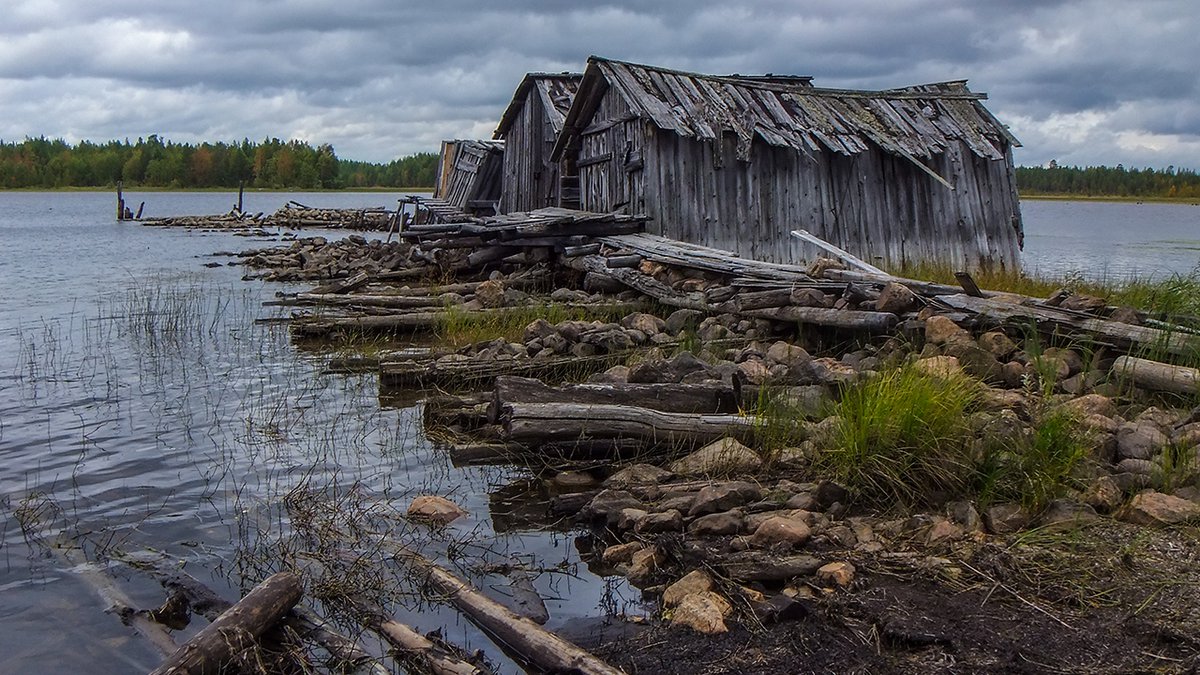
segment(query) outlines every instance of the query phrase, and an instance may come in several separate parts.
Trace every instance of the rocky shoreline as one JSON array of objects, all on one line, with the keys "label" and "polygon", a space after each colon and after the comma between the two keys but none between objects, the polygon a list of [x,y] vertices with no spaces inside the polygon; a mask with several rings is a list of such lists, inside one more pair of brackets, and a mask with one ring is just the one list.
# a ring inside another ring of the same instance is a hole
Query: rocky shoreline
[{"label": "rocky shoreline", "polygon": [[[279,300],[295,307],[293,334],[354,344],[383,334],[398,342],[360,364],[379,371],[382,392],[436,385],[461,391],[428,399],[426,429],[454,455],[531,466],[552,495],[547,518],[570,518],[583,532],[576,542],[594,573],[624,576],[658,606],[656,622],[627,626],[619,642],[583,644],[629,672],[1058,672],[1194,671],[1200,661],[1199,623],[1200,412],[1194,396],[1148,386],[1123,366],[1158,326],[1153,316],[1065,290],[1045,300],[967,293],[960,307],[945,299],[956,289],[904,279],[865,279],[835,261],[822,260],[801,279],[772,285],[695,266],[679,265],[613,244],[535,242],[480,257],[486,246],[453,247],[441,230],[410,243],[314,238],[237,255],[253,279],[321,281],[323,287]],[[860,430],[868,446],[888,444],[887,434],[859,428],[857,401],[899,371],[923,386],[962,397],[950,449],[921,444],[939,429],[911,429],[876,473],[831,459]],[[464,325],[505,334],[412,356],[402,352],[404,335],[431,331],[441,338]],[[1017,308],[1003,315],[963,309],[984,300]],[[530,318],[568,308],[577,318]],[[1191,340],[1186,325],[1173,338]]]}]

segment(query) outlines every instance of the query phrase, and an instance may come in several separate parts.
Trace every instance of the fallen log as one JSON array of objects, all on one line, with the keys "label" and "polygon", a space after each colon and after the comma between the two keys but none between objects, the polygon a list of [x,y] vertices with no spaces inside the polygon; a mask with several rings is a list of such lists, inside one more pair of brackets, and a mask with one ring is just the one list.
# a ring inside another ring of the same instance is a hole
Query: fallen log
[{"label": "fallen log", "polygon": [[319,286],[313,289],[309,292],[314,295],[331,294],[345,294],[357,289],[367,284],[371,280],[371,275],[363,270],[344,279],[336,280],[324,285]]},{"label": "fallen log", "polygon": [[964,294],[936,295],[936,301],[954,309],[965,310],[1001,322],[1013,323],[1034,322],[1039,330],[1077,337],[1086,336],[1125,351],[1131,351],[1141,348],[1159,349],[1170,354],[1186,356],[1200,352],[1200,336],[1187,333],[1164,330],[1089,317],[1076,313],[1044,306],[1030,306],[1012,303],[999,298],[977,298]]},{"label": "fallen log", "polygon": [[508,440],[525,444],[574,441],[580,439],[637,439],[648,445],[694,445],[707,443],[726,436],[732,436],[743,442],[752,442],[755,434],[754,418],[731,414],[704,414],[670,413],[640,407],[606,404],[550,403],[513,403],[505,406],[502,416],[507,420],[504,426],[504,437]]},{"label": "fallen log", "polygon": [[205,674],[222,672],[229,663],[240,654],[254,645],[260,635],[277,623],[299,600],[303,589],[300,579],[294,574],[281,571],[258,585],[244,597],[167,658],[151,675]]},{"label": "fallen log", "polygon": [[552,387],[536,379],[506,375],[497,377],[488,410],[488,422],[495,424],[505,423],[506,406],[517,403],[558,403],[622,405],[668,412],[700,414],[735,413],[739,410],[739,401],[732,387],[697,384],[661,384],[587,383]]},{"label": "fallen log", "polygon": [[894,328],[899,321],[899,317],[894,314],[883,312],[852,310],[842,310],[814,307],[787,306],[778,308],[749,310],[740,313],[749,316],[780,321],[819,325],[825,327],[881,333],[887,332]]},{"label": "fallen log", "polygon": [[443,307],[452,304],[461,304],[464,300],[447,297],[445,293],[438,295],[415,296],[397,295],[333,294],[301,293],[296,296],[296,305],[306,304],[325,305],[376,307],[400,309],[433,308]]},{"label": "fallen log", "polygon": [[365,603],[351,599],[361,623],[384,638],[399,652],[398,656],[416,667],[419,672],[428,672],[437,675],[486,675],[490,672],[460,658],[450,650],[434,642],[411,627],[385,615],[381,610],[370,608]]},{"label": "fallen log", "polygon": [[1127,378],[1136,385],[1145,389],[1187,395],[1200,392],[1200,369],[1172,365],[1132,356],[1120,356],[1113,362],[1112,371],[1116,375]]},{"label": "fallen log", "polygon": [[74,571],[86,580],[96,591],[103,601],[107,604],[106,611],[116,614],[127,625],[150,642],[161,655],[166,656],[174,653],[179,649],[167,629],[144,612],[135,611],[131,600],[117,585],[116,581],[102,568],[90,562],[81,562],[74,549],[63,549],[64,556],[75,565]]},{"label": "fallen log", "polygon": [[570,642],[546,630],[529,619],[518,615],[482,594],[464,580],[417,554],[410,552],[397,553],[397,559],[415,568],[433,590],[442,595],[468,618],[496,641],[536,667],[549,672],[578,673],[585,675],[620,675],[620,671]]},{"label": "fallen log", "polygon": [[421,360],[389,361],[380,363],[379,387],[384,390],[406,387],[411,385],[428,386],[440,385],[460,387],[483,384],[501,375],[515,375],[544,377],[562,374],[578,376],[601,371],[624,360],[629,356],[628,352],[585,357],[565,356],[539,359],[527,358],[496,359],[489,361],[470,360],[439,363],[434,358]]}]

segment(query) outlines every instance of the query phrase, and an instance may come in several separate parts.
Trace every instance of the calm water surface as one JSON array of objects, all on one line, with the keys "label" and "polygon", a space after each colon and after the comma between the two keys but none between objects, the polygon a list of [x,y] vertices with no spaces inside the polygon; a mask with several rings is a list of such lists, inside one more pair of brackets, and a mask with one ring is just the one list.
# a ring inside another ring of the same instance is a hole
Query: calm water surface
[{"label": "calm water surface", "polygon": [[[157,656],[105,609],[95,593],[55,548],[62,536],[80,535],[94,547],[133,551],[155,548],[187,563],[187,569],[229,597],[272,570],[269,553],[291,528],[280,505],[306,487],[341,496],[351,491],[383,511],[402,511],[414,494],[448,494],[472,514],[437,537],[441,552],[475,547],[475,558],[551,569],[534,582],[549,602],[551,628],[610,609],[627,609],[628,588],[588,573],[567,535],[554,533],[521,512],[537,480],[513,468],[456,468],[420,431],[418,408],[381,408],[374,376],[321,376],[322,358],[291,346],[284,326],[254,321],[273,314],[261,304],[284,286],[241,281],[241,267],[205,267],[214,252],[267,245],[230,234],[158,229],[113,221],[113,195],[98,193],[0,193],[0,281],[0,533],[0,673],[147,671],[157,663]],[[1079,273],[1094,277],[1188,273],[1200,263],[1200,206],[1034,201],[1024,204],[1027,267],[1049,274]],[[396,194],[248,194],[246,210],[271,212],[291,198],[315,206],[393,206]],[[225,212],[233,200],[219,193],[129,195],[130,202],[147,201],[146,216]],[[485,639],[447,610],[401,608],[398,615],[425,631],[441,627],[449,638],[476,648],[491,648]],[[157,583],[118,567],[113,570],[138,605],[151,606],[163,599]],[[514,666],[490,650],[507,670]]]},{"label": "calm water surface", "polygon": [[[81,534],[91,547],[134,552],[154,548],[186,562],[189,571],[233,599],[246,579],[252,582],[272,572],[271,552],[291,529],[282,503],[308,490],[343,499],[349,493],[376,514],[395,515],[418,493],[447,494],[472,514],[430,540],[435,553],[454,549],[471,559],[553,568],[535,578],[556,625],[613,606],[615,585],[586,572],[570,539],[520,515],[536,482],[526,472],[504,468],[457,468],[421,434],[418,408],[381,408],[375,376],[320,375],[325,358],[295,349],[284,326],[254,321],[273,314],[261,304],[284,286],[242,281],[242,267],[205,267],[213,253],[273,244],[222,233],[189,232],[113,222],[113,196],[100,193],[0,193],[0,280],[0,533],[0,673],[150,671],[157,656],[115,618],[55,546],[63,536]],[[224,193],[152,193],[128,197],[134,204],[145,198],[147,216],[225,212],[233,201]],[[251,194],[247,195],[246,211],[273,211],[291,198],[313,206],[395,206],[395,194]],[[491,644],[450,611],[413,607],[397,613],[423,631],[441,628],[449,638],[477,649]],[[164,594],[149,577],[114,566],[113,571],[139,606],[156,606]],[[512,664],[491,653],[509,671]]]}]

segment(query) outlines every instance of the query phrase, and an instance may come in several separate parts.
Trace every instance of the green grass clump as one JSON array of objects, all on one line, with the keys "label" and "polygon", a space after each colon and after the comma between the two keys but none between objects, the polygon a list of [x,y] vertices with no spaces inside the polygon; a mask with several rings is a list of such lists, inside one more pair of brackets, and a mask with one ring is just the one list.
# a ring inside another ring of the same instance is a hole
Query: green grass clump
[{"label": "green grass clump", "polygon": [[499,338],[515,341],[523,340],[525,326],[538,319],[543,319],[552,324],[570,320],[584,320],[617,321],[632,311],[628,307],[610,306],[571,306],[555,303],[548,303],[507,308],[484,312],[465,310],[457,306],[448,306],[444,311],[438,325],[434,331],[438,338],[449,346],[458,347]]},{"label": "green grass clump", "polygon": [[985,441],[985,453],[978,466],[976,490],[981,504],[1000,502],[1019,502],[1036,512],[1075,485],[1074,470],[1088,456],[1089,446],[1073,415],[1061,409],[1052,409],[1036,413],[1029,435],[1002,443]]},{"label": "green grass clump", "polygon": [[972,454],[972,433],[964,418],[978,396],[978,383],[966,377],[930,375],[911,364],[888,371],[848,389],[831,412],[839,417],[831,440],[820,452],[817,464],[867,500],[908,504],[929,501],[939,495],[960,494],[969,487],[975,463]]}]

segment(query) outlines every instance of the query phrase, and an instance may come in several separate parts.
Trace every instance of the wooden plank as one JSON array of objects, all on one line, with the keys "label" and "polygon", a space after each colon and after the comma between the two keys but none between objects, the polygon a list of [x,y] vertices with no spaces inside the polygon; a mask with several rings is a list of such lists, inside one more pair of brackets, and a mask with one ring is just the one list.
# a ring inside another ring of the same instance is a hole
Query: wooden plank
[{"label": "wooden plank", "polygon": [[802,229],[790,231],[792,236],[830,252],[847,263],[863,271],[874,274],[887,275],[886,272],[866,262],[844,250]]}]

